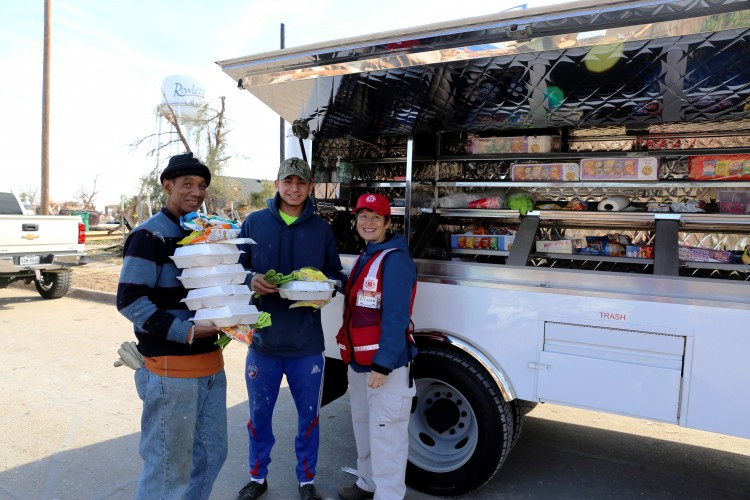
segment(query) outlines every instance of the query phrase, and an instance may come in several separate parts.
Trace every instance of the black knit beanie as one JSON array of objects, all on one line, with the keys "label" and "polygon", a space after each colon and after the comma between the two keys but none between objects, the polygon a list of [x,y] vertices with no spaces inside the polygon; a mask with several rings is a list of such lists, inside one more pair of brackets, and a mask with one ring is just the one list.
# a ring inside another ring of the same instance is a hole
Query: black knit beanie
[{"label": "black knit beanie", "polygon": [[181,176],[190,175],[197,175],[202,177],[206,180],[206,184],[209,185],[211,181],[211,173],[207,166],[201,163],[198,159],[194,158],[193,152],[172,156],[169,161],[167,166],[160,175],[160,181],[167,179],[174,179]]}]

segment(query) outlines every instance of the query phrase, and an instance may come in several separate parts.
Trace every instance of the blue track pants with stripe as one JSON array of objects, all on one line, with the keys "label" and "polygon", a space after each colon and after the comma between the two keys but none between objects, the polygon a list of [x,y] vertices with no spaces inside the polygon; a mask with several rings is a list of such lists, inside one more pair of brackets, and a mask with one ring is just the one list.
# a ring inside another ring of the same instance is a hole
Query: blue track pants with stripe
[{"label": "blue track pants with stripe", "polygon": [[282,357],[263,354],[250,347],[247,354],[245,376],[248,393],[250,416],[248,423],[249,443],[249,464],[251,476],[256,479],[266,478],[271,460],[271,450],[275,442],[272,426],[273,411],[278,397],[282,378],[285,374],[298,414],[297,435],[295,441],[295,451],[297,459],[296,474],[299,482],[309,482],[315,478],[319,444],[319,413],[322,390],[322,381],[325,359],[322,353],[299,357]]}]

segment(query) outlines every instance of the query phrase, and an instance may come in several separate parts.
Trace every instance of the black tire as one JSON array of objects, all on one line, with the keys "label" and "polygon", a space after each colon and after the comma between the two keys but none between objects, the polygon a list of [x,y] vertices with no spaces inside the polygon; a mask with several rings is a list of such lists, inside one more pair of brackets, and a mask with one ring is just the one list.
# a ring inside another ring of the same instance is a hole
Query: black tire
[{"label": "black tire", "polygon": [[514,421],[514,427],[511,448],[512,450],[514,448],[521,434],[525,417],[526,415],[536,407],[538,403],[518,399],[514,399],[511,403]]},{"label": "black tire", "polygon": [[41,273],[41,280],[35,280],[35,286],[39,294],[46,299],[55,299],[63,297],[69,290],[72,282],[72,273],[68,271],[60,272]]},{"label": "black tire", "polygon": [[413,408],[409,426],[409,460],[406,473],[407,484],[420,491],[440,496],[461,495],[477,489],[490,480],[503,464],[510,450],[514,434],[513,410],[510,404],[504,401],[493,381],[478,363],[466,355],[443,347],[431,346],[421,348],[414,365],[414,374],[417,391],[417,399]]},{"label": "black tire", "polygon": [[523,406],[521,400],[516,399],[511,401],[511,405],[514,424],[512,437],[511,442],[511,449],[514,448],[520,436],[523,425],[524,415]]}]

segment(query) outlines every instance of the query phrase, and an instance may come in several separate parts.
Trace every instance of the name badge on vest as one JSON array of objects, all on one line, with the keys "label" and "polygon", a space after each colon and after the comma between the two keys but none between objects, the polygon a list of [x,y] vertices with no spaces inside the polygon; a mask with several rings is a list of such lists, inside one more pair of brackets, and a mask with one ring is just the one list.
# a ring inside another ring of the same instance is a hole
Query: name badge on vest
[{"label": "name badge on vest", "polygon": [[380,309],[381,305],[381,293],[363,290],[362,290],[357,293],[357,299],[356,306],[374,309]]}]

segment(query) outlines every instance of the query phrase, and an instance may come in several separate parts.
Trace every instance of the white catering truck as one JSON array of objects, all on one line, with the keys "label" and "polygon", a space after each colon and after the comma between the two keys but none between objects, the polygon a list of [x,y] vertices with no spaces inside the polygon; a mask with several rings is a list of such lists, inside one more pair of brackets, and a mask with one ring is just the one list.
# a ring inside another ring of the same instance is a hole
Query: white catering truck
[{"label": "white catering truck", "polygon": [[[411,420],[408,484],[437,495],[463,494],[481,486],[498,471],[518,438],[525,411],[539,403],[569,405],[750,439],[750,288],[750,251],[741,256],[750,239],[750,8],[745,0],[613,1],[577,2],[436,24],[220,61],[223,71],[294,126],[301,138],[310,129],[318,211],[332,222],[346,266],[357,251],[351,207],[359,193],[377,191],[394,199],[394,224],[407,235],[420,274],[413,316],[420,353],[414,365],[418,393]],[[341,298],[324,309],[330,357],[338,357],[333,337],[341,321]]]}]

